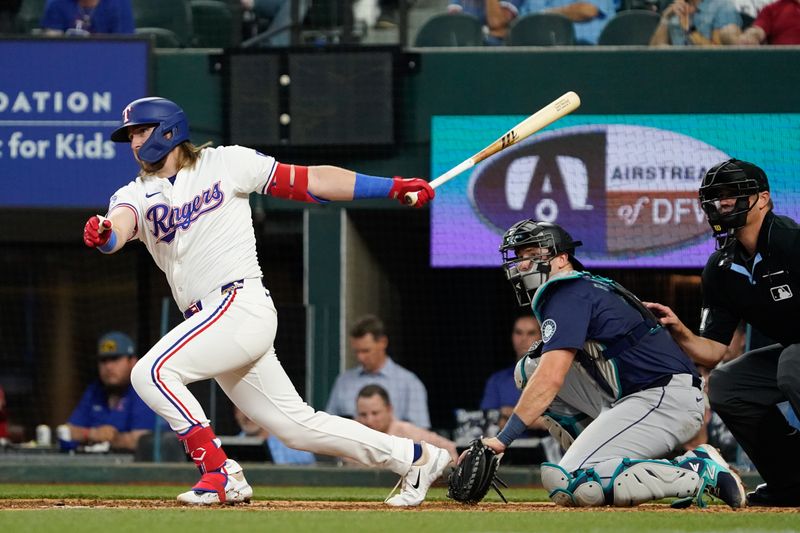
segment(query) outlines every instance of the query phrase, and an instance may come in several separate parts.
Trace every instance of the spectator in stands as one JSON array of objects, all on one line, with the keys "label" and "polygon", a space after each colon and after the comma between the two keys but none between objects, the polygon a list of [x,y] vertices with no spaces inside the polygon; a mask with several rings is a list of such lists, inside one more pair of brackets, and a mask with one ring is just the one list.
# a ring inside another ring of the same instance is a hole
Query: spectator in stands
[{"label": "spectator in stands", "polygon": [[778,0],[763,7],[756,18],[752,25],[741,34],[738,39],[738,44],[751,45],[767,44],[778,45],[795,45],[800,44],[800,0]]},{"label": "spectator in stands", "polygon": [[344,372],[337,377],[325,410],[331,414],[354,418],[357,394],[365,385],[379,384],[387,390],[392,400],[395,415],[398,419],[410,422],[423,428],[430,428],[430,420],[427,402],[427,391],[420,379],[412,372],[395,363],[387,353],[388,339],[383,322],[375,315],[367,315],[358,319],[350,330],[350,344],[360,365]]},{"label": "spectator in stands", "polygon": [[742,29],[748,28],[753,22],[762,8],[775,0],[732,0],[734,7],[742,18]]},{"label": "spectator in stands", "polygon": [[41,26],[46,35],[60,35],[121,34],[133,34],[135,30],[131,4],[131,0],[48,0],[41,22]]},{"label": "spectator in stands", "polygon": [[255,436],[263,439],[265,445],[269,451],[273,463],[278,464],[285,464],[308,465],[315,463],[315,456],[310,452],[293,449],[288,447],[275,436],[259,426],[245,415],[239,408],[234,405],[234,417],[241,430],[239,436]]},{"label": "spectator in stands", "polygon": [[8,416],[6,406],[5,394],[1,385],[0,387],[0,438],[4,439],[8,438]]},{"label": "spectator in stands", "polygon": [[705,45],[735,44],[741,32],[742,21],[731,0],[677,0],[663,10],[660,22],[650,41],[650,45],[700,46]]},{"label": "spectator in stands", "polygon": [[522,358],[534,342],[541,339],[541,333],[538,321],[531,315],[523,315],[516,319],[513,326],[511,340],[515,355],[515,364],[493,373],[486,382],[482,399],[480,405],[480,409],[485,410],[495,409],[500,411],[500,419],[498,425],[501,430],[519,399],[521,392],[517,389],[514,378],[514,371],[517,361]]},{"label": "spectator in stands", "polygon": [[378,29],[392,29],[398,27],[399,7],[399,2],[402,0],[378,0],[378,4],[380,9],[380,13],[376,21],[375,27]]},{"label": "spectator in stands", "polygon": [[455,13],[462,12],[477,17],[486,28],[485,44],[490,45],[504,45],[511,21],[517,17],[524,0],[449,0],[448,12]]},{"label": "spectator in stands", "polygon": [[94,444],[108,442],[112,450],[125,451],[132,451],[136,449],[139,439],[153,429],[156,422],[156,415],[137,395],[130,383],[131,371],[138,360],[134,344],[128,336],[118,331],[112,331],[99,338],[97,358],[99,379],[89,385],[67,423],[73,444]]},{"label": "spectator in stands", "polygon": [[576,44],[583,45],[596,45],[603,29],[610,19],[614,17],[616,9],[614,0],[525,0],[521,10],[522,16],[531,13],[551,13],[563,15],[572,21],[575,28]]},{"label": "spectator in stands", "polygon": [[298,25],[302,23],[310,7],[310,1],[306,0],[240,0],[244,11],[253,11],[258,19],[265,19],[270,21],[265,32],[272,35],[261,43],[265,46],[284,47],[291,45],[292,17],[293,2],[299,2],[299,16]]},{"label": "spectator in stands", "polygon": [[0,34],[7,33],[14,33],[15,27],[15,22],[14,20],[21,3],[21,0],[0,0]]},{"label": "spectator in stands", "polygon": [[0,386],[0,440],[2,443],[15,442],[21,442],[25,440],[25,429],[22,425],[12,422],[6,396],[2,386]]},{"label": "spectator in stands", "polygon": [[423,441],[447,450],[455,462],[458,456],[455,443],[435,433],[406,422],[395,419],[392,405],[389,394],[382,386],[373,384],[365,386],[358,392],[356,404],[357,421],[374,430],[396,436],[410,438],[416,442]]}]

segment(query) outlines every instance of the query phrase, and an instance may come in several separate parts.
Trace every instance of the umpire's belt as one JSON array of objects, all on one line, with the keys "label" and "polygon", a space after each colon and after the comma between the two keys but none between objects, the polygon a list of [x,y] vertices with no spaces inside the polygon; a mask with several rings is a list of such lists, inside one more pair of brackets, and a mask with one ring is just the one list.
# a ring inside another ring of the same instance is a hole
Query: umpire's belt
[{"label": "umpire's belt", "polygon": [[[262,280],[254,278],[252,279],[241,279],[222,285],[219,289],[219,293],[223,295],[231,291],[242,288],[248,283],[258,282],[260,286]],[[187,319],[202,310],[204,306],[202,300],[198,300],[190,305],[183,313],[184,318]],[[270,292],[266,291],[268,297]]]}]

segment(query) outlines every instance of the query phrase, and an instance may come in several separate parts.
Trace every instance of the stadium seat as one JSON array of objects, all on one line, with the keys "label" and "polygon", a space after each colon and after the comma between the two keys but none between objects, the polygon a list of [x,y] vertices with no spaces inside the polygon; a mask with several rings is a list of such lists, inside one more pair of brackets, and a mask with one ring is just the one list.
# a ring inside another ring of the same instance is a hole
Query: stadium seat
[{"label": "stadium seat", "polygon": [[176,34],[172,31],[164,28],[154,27],[143,27],[141,28],[136,28],[135,33],[138,35],[144,35],[150,38],[155,48],[178,48],[182,46]]},{"label": "stadium seat", "polygon": [[190,46],[192,42],[193,32],[191,14],[192,16],[189,0],[132,0],[134,21],[137,28],[163,28],[172,31],[178,40],[180,46]]},{"label": "stadium seat", "polygon": [[420,29],[415,40],[415,47],[447,47],[470,46],[481,46],[483,42],[483,32],[481,23],[476,17],[463,13],[447,13],[437,15],[427,20]]},{"label": "stadium seat", "polygon": [[660,15],[652,11],[638,10],[619,12],[615,17],[611,19],[603,29],[599,37],[598,45],[648,45],[660,19]]},{"label": "stadium seat", "polygon": [[235,46],[233,39],[233,17],[230,9],[225,2],[217,0],[191,0],[191,9],[194,39],[193,43],[194,47],[209,48],[227,48]]},{"label": "stadium seat", "polygon": [[15,30],[19,33],[29,34],[40,28],[40,24],[46,2],[46,0],[23,0],[15,17]]},{"label": "stadium seat", "polygon": [[575,31],[572,21],[563,15],[550,13],[530,13],[515,20],[510,27],[507,44],[514,46],[546,46],[575,45]]}]

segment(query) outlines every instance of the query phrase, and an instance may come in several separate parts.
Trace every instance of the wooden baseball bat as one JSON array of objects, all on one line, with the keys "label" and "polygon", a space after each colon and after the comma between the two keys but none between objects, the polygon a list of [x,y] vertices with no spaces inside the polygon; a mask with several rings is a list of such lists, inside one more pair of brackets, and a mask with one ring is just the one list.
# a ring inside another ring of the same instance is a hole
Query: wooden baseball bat
[{"label": "wooden baseball bat", "polygon": [[[575,92],[570,91],[553,101],[512,128],[509,131],[479,152],[446,172],[430,182],[430,186],[434,189],[482,161],[508,147],[513,145],[535,133],[557,120],[572,112],[580,106],[580,98]],[[405,193],[404,200],[405,204],[412,206],[416,204],[418,192]]]}]

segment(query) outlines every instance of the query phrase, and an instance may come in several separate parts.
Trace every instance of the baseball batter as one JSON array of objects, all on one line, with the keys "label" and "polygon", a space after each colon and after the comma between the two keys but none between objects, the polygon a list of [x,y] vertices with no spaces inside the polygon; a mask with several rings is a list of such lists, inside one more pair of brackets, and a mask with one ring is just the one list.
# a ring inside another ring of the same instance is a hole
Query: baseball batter
[{"label": "baseball batter", "polygon": [[201,406],[187,388],[189,383],[213,377],[244,414],[294,449],[350,458],[365,465],[389,468],[402,476],[402,490],[385,502],[393,506],[419,506],[431,484],[452,460],[447,450],[371,430],[357,422],[314,410],[301,399],[279,362],[273,345],[277,327],[277,311],[262,283],[248,194],[255,192],[293,200],[317,203],[336,200],[389,197],[402,200],[404,193],[416,192],[423,205],[435,196],[425,180],[368,176],[332,166],[307,167],[285,164],[256,151],[241,146],[195,147],[189,140],[189,124],[180,106],[161,97],[135,100],[124,109],[122,126],[110,136],[115,142],[128,142],[141,169],[136,179],[119,189],[111,198],[106,216],[94,215],[85,224],[84,243],[105,253],[115,253],[131,240],[141,240],[166,275],[175,300],[186,320],[155,344],[134,367],[131,380],[139,396],[171,425],[202,474],[194,488],[178,496],[179,502],[200,505],[249,501],[253,492],[237,462],[228,459]]},{"label": "baseball batter", "polygon": [[[678,506],[690,505],[694,498],[701,507],[705,491],[718,497],[734,508],[745,504],[744,486],[715,449],[704,445],[673,461],[659,459],[692,437],[701,427],[704,405],[701,382],[691,361],[634,295],[611,280],[590,275],[573,255],[576,247],[582,245],[556,224],[522,220],[507,230],[500,248],[504,260],[503,267],[521,305],[531,305],[543,333],[541,346],[519,362],[517,372],[524,389],[511,417],[496,438],[486,439],[484,443],[500,453],[543,413],[567,449],[559,464],[543,463],[541,480],[555,503],[568,506],[631,505],[666,497],[678,497]],[[593,419],[579,434],[576,429]]]}]

